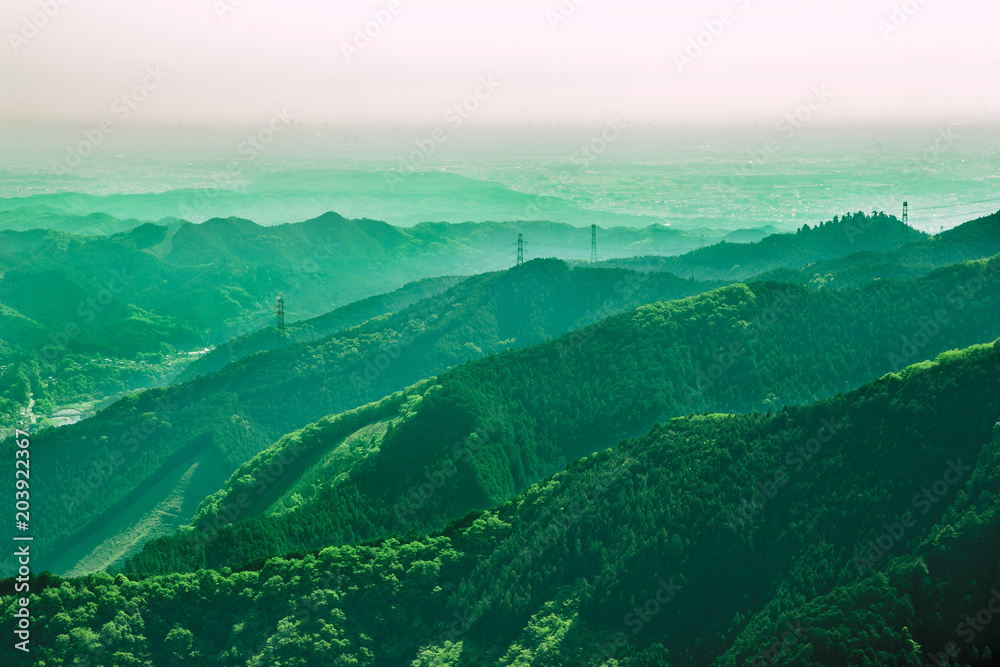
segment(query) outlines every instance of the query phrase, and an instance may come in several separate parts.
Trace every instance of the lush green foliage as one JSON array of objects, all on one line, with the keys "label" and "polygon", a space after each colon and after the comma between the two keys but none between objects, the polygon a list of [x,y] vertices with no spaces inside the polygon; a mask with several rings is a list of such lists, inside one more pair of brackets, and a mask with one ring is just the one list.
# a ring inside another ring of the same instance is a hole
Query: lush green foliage
[{"label": "lush green foliage", "polygon": [[347,475],[314,482],[277,516],[259,516],[221,531],[198,529],[203,536],[183,534],[150,542],[130,566],[135,571],[165,571],[239,565],[244,559],[383,536],[408,529],[433,529],[471,510],[505,501],[535,481],[564,467],[568,462],[648,429],[655,421],[699,411],[741,412],[772,409],[834,395],[956,346],[964,346],[999,337],[1000,258],[951,267],[914,281],[881,281],[862,288],[832,291],[771,283],[729,286],[695,298],[647,305],[550,342],[494,356],[451,370],[424,392],[415,412],[390,423],[375,455],[365,456]]},{"label": "lush green foliage", "polygon": [[228,341],[192,363],[176,378],[174,382],[181,382],[222,369],[227,365],[256,353],[285,347],[293,343],[313,341],[362,324],[371,319],[396,312],[422,300],[429,299],[460,282],[460,277],[441,277],[421,280],[410,283],[390,293],[356,301],[315,318],[287,324],[283,335],[274,325],[251,331]]},{"label": "lush green foliage", "polygon": [[[39,576],[31,602],[36,643],[29,663],[5,644],[5,664],[62,665],[76,660],[109,665],[527,665],[549,667],[578,664],[636,667],[645,665],[920,666],[952,644],[959,652],[953,665],[992,666],[990,647],[1000,646],[1000,623],[974,620],[1000,585],[1000,506],[1000,342],[946,355],[827,401],[766,414],[694,416],[672,420],[617,448],[582,459],[493,510],[473,513],[436,534],[325,549],[250,563],[247,567],[155,576],[95,574],[75,581]],[[16,605],[8,579],[1,600],[8,626]]]},{"label": "lush green foliage", "polygon": [[[824,288],[840,288],[856,286],[875,280],[891,278],[902,279],[926,274],[931,270],[951,264],[983,258],[1000,253],[1000,212],[980,219],[974,220],[934,236],[911,241],[889,252],[860,252],[845,256],[816,262],[798,270],[780,269],[762,275],[757,278],[802,283]],[[859,234],[868,233],[859,227]]]},{"label": "lush green foliage", "polygon": [[[718,243],[680,256],[665,258],[636,257],[630,260],[610,260],[605,264],[639,269],[648,268],[667,270],[682,276],[693,276],[699,280],[741,280],[780,269],[798,270],[812,263],[869,252],[886,252],[896,248],[900,241],[902,224],[896,217],[876,212],[870,216],[862,212],[835,217],[832,221],[819,223],[814,228],[807,224],[793,234],[774,234],[754,243]],[[912,239],[926,238],[925,234],[913,229],[907,229]],[[976,255],[952,260],[951,263],[984,256]]]},{"label": "lush green foliage", "polygon": [[662,273],[643,275],[612,269],[570,269],[558,260],[537,260],[512,271],[473,277],[433,298],[318,341],[298,343],[243,359],[216,373],[180,385],[129,396],[84,422],[36,435],[33,447],[39,452],[38,498],[33,509],[40,529],[39,551],[63,539],[75,540],[94,525],[106,525],[133,494],[198,451],[214,453],[219,464],[231,472],[286,433],[331,414],[364,405],[456,365],[500,351],[539,342],[641,304],[699,293],[710,286]]}]

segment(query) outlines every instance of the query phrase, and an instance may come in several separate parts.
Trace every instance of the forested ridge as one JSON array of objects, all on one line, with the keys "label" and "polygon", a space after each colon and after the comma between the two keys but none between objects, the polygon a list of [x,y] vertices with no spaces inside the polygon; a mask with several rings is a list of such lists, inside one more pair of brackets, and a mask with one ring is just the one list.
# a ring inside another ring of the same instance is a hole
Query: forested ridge
[{"label": "forested ridge", "polygon": [[[829,400],[761,414],[701,415],[672,419],[613,449],[581,459],[494,509],[473,512],[438,532],[321,549],[255,561],[241,568],[156,575],[100,573],[69,581],[45,575],[34,580],[35,653],[28,659],[4,644],[5,664],[214,665],[483,665],[743,665],[917,667],[953,654],[952,666],[983,667],[997,664],[990,647],[1000,642],[1000,623],[983,621],[1000,583],[1000,507],[1000,341],[948,353]],[[7,625],[15,606],[9,579],[2,588]]]},{"label": "forested ridge", "polygon": [[696,412],[764,411],[832,396],[944,351],[999,337],[1000,258],[948,267],[917,280],[876,282],[860,288],[832,291],[772,283],[738,284],[685,300],[651,304],[524,350],[506,352],[453,369],[408,402],[406,411],[385,420],[375,453],[361,458],[344,474],[300,485],[271,512],[226,527],[225,509],[246,489],[240,479],[265,474],[264,465],[286,448],[332,449],[346,436],[327,434],[323,426],[294,434],[254,462],[233,476],[229,489],[201,509],[211,527],[151,541],[129,565],[131,571],[154,572],[238,565],[248,558],[380,537],[402,531],[434,529],[470,510],[502,503],[538,479],[558,470],[574,459],[643,432],[656,421]]},{"label": "forested ridge", "polygon": [[[896,217],[882,212],[874,212],[870,215],[861,211],[835,216],[832,220],[811,225],[805,224],[794,233],[773,234],[755,243],[718,243],[681,255],[664,259],[644,257],[606,260],[605,265],[640,269],[651,264],[685,277],[693,275],[698,280],[722,279],[741,280],[780,269],[798,270],[812,263],[853,255],[863,252],[888,252],[896,248],[900,242],[903,225]],[[907,233],[912,241],[928,238],[926,233],[907,227]],[[963,257],[945,263],[954,263],[972,258]]]},{"label": "forested ridge", "polygon": [[[196,225],[177,219],[145,224],[107,236],[121,222],[102,214],[67,221],[66,229],[97,234],[89,236],[52,230],[0,231],[0,371],[5,381],[0,387],[0,428],[10,426],[31,397],[44,426],[50,413],[67,405],[82,407],[88,416],[103,401],[112,400],[129,391],[167,384],[191,359],[188,353],[225,342],[224,350],[183,377],[214,370],[244,354],[277,347],[265,328],[274,321],[275,295],[284,294],[289,321],[318,316],[332,308],[391,291],[408,282],[433,276],[480,273],[509,266],[514,257],[513,241],[521,230],[529,237],[529,257],[584,257],[588,247],[587,230],[546,222],[452,224],[426,223],[403,229],[373,220],[350,220],[332,212],[305,222],[266,227],[239,218],[215,219]],[[640,268],[671,271],[690,278],[689,264],[708,267],[699,273],[730,282],[763,270],[800,268],[807,262],[855,252],[890,248],[896,223],[891,217],[856,215],[853,228],[831,222],[818,225],[812,234],[774,234],[748,251],[742,244],[720,244],[681,258],[645,257]],[[689,249],[696,239],[682,231],[656,225],[641,229],[613,228],[600,230],[602,252],[668,255]],[[50,219],[56,212],[34,211],[28,218]],[[757,253],[767,260],[747,263]],[[88,220],[97,227],[80,228]]]},{"label": "forested ridge", "polygon": [[394,313],[420,301],[431,298],[462,281],[462,277],[440,277],[414,281],[392,292],[353,302],[317,317],[287,324],[284,330],[280,331],[273,325],[253,329],[231,339],[191,363],[174,379],[174,383],[181,383],[199,376],[209,374],[250,355],[283,347],[299,342],[309,342],[358,326],[374,318]]},{"label": "forested ridge", "polygon": [[287,433],[328,415],[364,405],[458,364],[509,348],[539,342],[641,304],[699,293],[715,285],[687,281],[668,273],[640,274],[619,269],[572,269],[557,260],[537,260],[507,272],[474,276],[431,298],[419,301],[393,314],[376,317],[359,326],[315,341],[297,343],[242,359],[217,372],[186,383],[127,396],[94,417],[77,424],[36,434],[32,445],[38,453],[38,499],[33,507],[38,525],[46,527],[36,543],[40,553],[86,526],[172,465],[195,452],[211,452],[220,466],[231,471]]},{"label": "forested ridge", "polygon": [[[60,227],[81,233],[50,230],[0,231],[0,370],[5,381],[0,387],[0,430],[12,425],[31,396],[43,418],[60,406],[95,403],[130,391],[166,384],[190,359],[189,354],[263,328],[274,322],[276,294],[284,294],[289,322],[322,315],[339,306],[391,291],[414,280],[447,275],[481,273],[510,266],[514,260],[513,243],[519,230],[528,230],[541,246],[557,252],[589,243],[587,231],[569,225],[541,222],[465,224],[461,225],[427,224],[405,230],[376,220],[350,220],[332,212],[303,222],[266,227],[241,218],[214,218],[198,225],[175,219],[141,224],[110,235],[121,223],[103,214],[67,219]],[[608,241],[653,252],[681,252],[671,239],[684,238],[687,249],[696,241],[675,230],[607,229]],[[48,220],[58,213],[33,210],[27,219]]]},{"label": "forested ridge", "polygon": [[[991,605],[1000,607],[1000,516],[1000,386],[1000,255],[975,262],[1000,245],[1000,214],[894,248],[889,232],[901,226],[891,216],[856,214],[758,246],[756,268],[724,264],[745,256],[722,246],[708,255],[721,277],[772,266],[763,278],[737,284],[699,282],[670,273],[671,259],[626,261],[638,271],[535,260],[501,273],[425,280],[289,326],[283,337],[268,327],[238,338],[190,370],[191,381],[130,396],[80,425],[34,434],[35,569],[129,503],[152,482],[196,454],[235,472],[223,488],[204,499],[189,529],[152,541],[123,567],[77,579],[32,574],[33,664],[182,665],[734,665],[879,665],[992,667],[999,637]],[[219,244],[225,266],[239,267],[262,248],[246,221],[228,220],[197,230],[178,225],[171,233],[194,234],[174,257],[180,266],[199,266]],[[346,220],[363,256],[374,232],[390,245],[399,237],[380,222]],[[844,256],[858,228],[889,250]],[[13,579],[0,583],[5,623],[13,623]],[[154,226],[143,226],[144,254],[167,240]],[[225,248],[228,225],[251,240]]]},{"label": "forested ridge", "polygon": [[[878,252],[867,250],[840,257],[814,262],[798,270],[782,268],[759,275],[757,279],[807,283],[815,286],[834,289],[857,286],[878,279],[894,278],[901,279],[923,275],[933,269],[947,265],[991,256],[1000,253],[1000,213],[996,213],[963,224],[930,237],[925,236],[915,240],[911,237],[909,241],[890,251]],[[865,227],[871,218],[856,223],[857,233],[865,233]]]},{"label": "forested ridge", "polygon": [[[121,500],[142,481],[197,449],[217,452],[220,465],[232,470],[283,434],[328,414],[351,408],[377,399],[456,364],[511,347],[536,342],[643,303],[700,293],[715,286],[676,278],[661,271],[642,273],[584,272],[542,269],[564,265],[536,261],[525,271],[487,280],[477,277],[459,285],[443,299],[430,299],[388,318],[377,318],[354,332],[243,359],[199,382],[127,398],[101,415],[53,436],[56,450],[61,437],[97,441],[70,455],[67,475],[56,475],[62,518],[74,531]],[[995,237],[997,220],[985,219],[961,234],[961,248],[941,255],[971,253],[975,239]],[[269,334],[265,331],[225,347],[210,364],[249,352]],[[494,298],[455,298],[466,287],[474,294],[495,284],[509,285]],[[879,218],[858,217],[852,220],[877,232]],[[80,483],[96,473],[99,478],[98,488],[80,488]],[[288,400],[278,409],[272,388],[278,388]],[[557,468],[544,466],[524,479],[534,479]],[[773,403],[781,393],[768,390],[764,398]],[[849,387],[870,379],[872,375],[859,375]],[[59,540],[66,533],[54,528],[50,539]],[[809,399],[815,395],[794,395],[788,400]],[[980,340],[966,337],[959,345]],[[43,506],[41,516],[55,511]],[[955,239],[941,241],[947,248]],[[775,315],[770,308],[762,316]],[[810,287],[824,287],[812,281]]]}]

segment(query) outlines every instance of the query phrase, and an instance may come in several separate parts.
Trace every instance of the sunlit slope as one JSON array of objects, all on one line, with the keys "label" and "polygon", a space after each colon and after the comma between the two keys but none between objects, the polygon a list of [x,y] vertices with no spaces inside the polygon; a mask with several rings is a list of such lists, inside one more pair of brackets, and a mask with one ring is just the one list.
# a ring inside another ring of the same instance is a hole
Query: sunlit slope
[{"label": "sunlit slope", "polygon": [[[438,533],[341,546],[259,560],[240,569],[142,577],[100,574],[69,581],[37,580],[48,589],[31,601],[39,648],[28,659],[9,648],[2,649],[11,665],[79,659],[148,660],[155,666],[194,661],[203,665],[332,664],[447,666],[613,664],[623,667],[769,664],[810,667],[838,665],[920,667],[951,652],[961,665],[990,666],[990,647],[1000,644],[1000,625],[985,622],[998,585],[1000,456],[1000,343],[950,353],[829,400],[767,414],[694,416],[669,420],[636,439],[576,462],[491,510],[472,513]],[[8,624],[16,604],[9,580],[2,600]]]},{"label": "sunlit slope", "polygon": [[[509,271],[470,278],[439,295],[341,333],[247,357],[215,373],[182,384],[129,396],[84,422],[34,436],[34,447],[39,454],[38,499],[33,507],[40,529],[37,545],[42,554],[54,545],[80,542],[99,527],[113,521],[116,504],[146,484],[177,458],[210,449],[230,472],[288,432],[331,414],[369,403],[458,364],[507,349],[537,343],[638,305],[700,293],[716,285],[686,281],[666,273],[645,275],[619,270],[569,269],[563,262],[538,260]],[[103,471],[91,485],[86,477],[96,470]]]},{"label": "sunlit slope", "polygon": [[[439,527],[469,511],[505,501],[535,481],[565,466],[568,462],[642,432],[658,420],[700,411],[721,412],[765,411],[838,394],[943,351],[999,337],[1000,259],[953,266],[911,281],[881,281],[859,288],[832,291],[772,283],[729,286],[695,298],[647,305],[546,343],[468,363],[444,374],[422,394],[414,414],[400,419],[379,439],[378,454],[364,458],[346,477],[322,478],[281,512],[280,520],[259,516],[219,531],[210,528],[206,541],[190,534],[152,542],[129,566],[137,572],[239,565],[246,558]],[[231,488],[207,517],[211,527],[238,493]]]}]

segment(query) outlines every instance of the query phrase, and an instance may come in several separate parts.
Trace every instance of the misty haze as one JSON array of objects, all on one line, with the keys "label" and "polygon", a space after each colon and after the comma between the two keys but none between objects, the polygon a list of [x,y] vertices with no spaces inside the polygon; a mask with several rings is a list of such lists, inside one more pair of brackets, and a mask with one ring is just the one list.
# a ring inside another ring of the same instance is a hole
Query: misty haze
[{"label": "misty haze", "polygon": [[666,4],[647,0],[268,2],[259,0],[9,0],[0,14],[0,453],[6,462],[0,506],[7,555],[0,559],[0,664],[103,666],[748,666],[996,667],[1000,660],[1000,57],[995,45],[1000,5],[982,0],[850,0],[822,5],[785,0]]}]

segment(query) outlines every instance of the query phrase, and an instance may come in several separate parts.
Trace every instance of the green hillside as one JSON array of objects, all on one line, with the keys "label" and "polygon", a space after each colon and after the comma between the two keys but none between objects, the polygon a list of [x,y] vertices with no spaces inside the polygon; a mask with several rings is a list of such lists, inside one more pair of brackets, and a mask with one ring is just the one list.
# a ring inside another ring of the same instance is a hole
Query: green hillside
[{"label": "green hillside", "polygon": [[[188,223],[142,224],[123,234],[89,236],[39,230],[0,233],[0,369],[14,369],[14,384],[0,387],[0,434],[13,426],[24,404],[17,401],[22,394],[33,396],[41,427],[49,424],[45,416],[68,404],[87,403],[89,415],[100,403],[131,391],[165,384],[205,349],[259,330],[274,322],[275,297],[283,293],[288,323],[317,317],[356,301],[391,292],[412,281],[444,275],[467,274],[510,267],[515,259],[513,243],[522,229],[547,255],[589,256],[589,233],[565,224],[543,223],[426,224],[407,230],[370,220],[349,220],[331,213],[306,222],[266,227],[235,218],[214,219],[197,226]],[[666,228],[607,230],[606,253],[616,242],[624,253],[670,253],[690,248],[696,239]],[[247,349],[264,347],[251,341]]]},{"label": "green hillside", "polygon": [[314,341],[340,331],[358,326],[371,319],[396,312],[422,300],[431,298],[460,282],[462,278],[454,277],[426,278],[408,284],[390,293],[361,300],[333,310],[318,317],[288,324],[282,334],[274,325],[250,331],[238,337],[233,338],[192,362],[173,382],[178,383],[219,370],[229,364],[256,353],[285,347],[294,343]]},{"label": "green hillside", "polygon": [[[89,420],[36,435],[34,447],[40,452],[38,496],[33,509],[38,523],[46,527],[37,544],[39,550],[66,556],[68,547],[79,548],[97,528],[113,522],[148,482],[192,460],[195,452],[212,451],[219,464],[230,473],[286,433],[329,415],[369,403],[456,365],[494,353],[540,342],[645,303],[698,294],[717,285],[685,281],[665,272],[645,275],[622,270],[571,268],[556,260],[538,260],[509,271],[472,277],[437,296],[317,341],[300,343],[248,357],[217,372],[180,385],[130,395]],[[106,471],[93,485],[83,483],[94,466]]]},{"label": "green hillside", "polygon": [[[72,659],[119,665],[516,665],[559,667],[566,665],[732,665],[920,667],[946,652],[959,657],[948,665],[993,666],[1000,626],[984,621],[1000,584],[997,494],[1000,486],[1000,342],[946,354],[827,401],[766,414],[693,416],[666,421],[642,437],[577,462],[490,511],[474,512],[437,533],[324,549],[255,562],[242,569],[150,576],[96,574],[80,579],[37,578],[32,603],[38,652],[28,660],[5,645],[7,664],[63,664]],[[2,600],[9,626],[16,603],[8,579]]]},{"label": "green hillside", "polygon": [[[691,275],[700,280],[726,279],[740,280],[780,269],[800,269],[815,262],[855,255],[863,251],[884,252],[895,249],[900,243],[902,224],[896,217],[880,213],[867,214],[859,212],[835,217],[832,221],[820,223],[813,227],[807,224],[793,234],[774,234],[754,243],[718,243],[680,256],[653,261],[660,268],[686,277]],[[636,257],[629,259],[608,260],[605,265],[641,269],[650,262],[650,258]],[[924,239],[926,234],[907,227],[910,240]],[[953,263],[971,258],[966,257],[942,263]],[[978,229],[968,234],[978,235]]]},{"label": "green hillside", "polygon": [[[999,337],[1000,257],[941,269],[924,278],[906,281],[881,281],[859,288],[831,291],[774,283],[738,284],[690,299],[646,305],[549,342],[459,366],[410,396],[397,413],[357,423],[357,429],[369,429],[363,456],[346,473],[333,476],[302,468],[353,437],[338,418],[291,435],[236,472],[225,489],[202,507],[194,531],[150,542],[129,566],[131,571],[172,571],[238,565],[248,558],[380,537],[410,530],[432,530],[468,512],[504,502],[539,479],[565,467],[571,461],[643,432],[656,422],[693,412],[736,412],[778,410],[784,406],[832,396],[949,349]],[[253,508],[233,512],[245,493]],[[266,494],[256,493],[263,479]]]},{"label": "green hillside", "polygon": [[808,283],[829,288],[840,288],[860,285],[876,279],[892,278],[901,279],[922,275],[933,269],[950,264],[991,256],[1000,252],[1000,212],[964,224],[934,236],[908,242],[891,251],[885,252],[864,251],[842,257],[815,262],[799,270],[779,269],[757,277],[763,279]]}]

